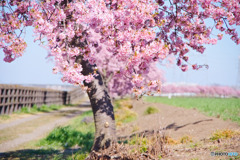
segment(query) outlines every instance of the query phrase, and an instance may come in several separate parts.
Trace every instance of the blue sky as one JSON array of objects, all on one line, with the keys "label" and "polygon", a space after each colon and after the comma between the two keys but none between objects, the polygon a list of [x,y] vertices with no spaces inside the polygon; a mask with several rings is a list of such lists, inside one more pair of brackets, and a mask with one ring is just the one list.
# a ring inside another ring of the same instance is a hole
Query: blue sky
[{"label": "blue sky", "polygon": [[237,85],[238,69],[240,61],[239,56],[240,58],[240,45],[236,45],[232,40],[230,40],[228,35],[224,35],[224,38],[215,45],[208,45],[204,53],[204,54],[193,52],[190,53],[189,60],[192,64],[198,63],[199,64],[205,64],[209,65],[209,69],[201,69],[197,71],[190,69],[186,72],[182,72],[176,65],[172,65],[169,69],[165,67],[165,74],[167,81],[172,82],[179,82],[194,83],[204,85],[220,85],[235,86]]},{"label": "blue sky", "polygon": [[[208,64],[210,69],[203,69],[196,71],[190,70],[186,72],[182,72],[176,65],[173,65],[169,68],[164,67],[165,72],[165,76],[168,82],[182,82],[199,84],[204,85],[210,85],[215,84],[222,85],[235,86],[237,83],[238,67],[240,52],[240,45],[237,46],[234,42],[230,40],[228,36],[224,36],[223,41],[218,41],[217,45],[209,45],[203,55],[196,53],[192,53],[192,56],[190,56],[190,62],[193,64],[197,63],[200,64]],[[0,84],[63,84],[60,79],[61,79],[61,75],[56,75],[52,73],[53,62],[48,59],[46,59],[47,53],[46,49],[43,48],[38,45],[38,42],[34,43],[33,42],[32,32],[30,32],[25,36],[28,46],[23,56],[17,59],[11,63],[6,63],[3,61],[4,53],[0,50]]]}]

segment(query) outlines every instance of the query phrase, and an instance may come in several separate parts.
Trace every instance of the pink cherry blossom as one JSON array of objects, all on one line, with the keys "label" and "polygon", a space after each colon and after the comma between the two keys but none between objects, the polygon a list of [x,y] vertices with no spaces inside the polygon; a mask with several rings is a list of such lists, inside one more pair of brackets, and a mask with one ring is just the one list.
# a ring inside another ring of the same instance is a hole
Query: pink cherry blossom
[{"label": "pink cherry blossom", "polygon": [[[196,70],[208,65],[190,64],[191,54],[191,49],[203,54],[207,44],[215,45],[223,36],[222,32],[225,32],[236,44],[240,44],[240,38],[236,28],[240,26],[240,4],[235,0],[173,0],[168,3],[162,0],[97,0],[77,0],[73,1],[53,0],[41,1],[41,2],[26,0],[8,0],[0,2],[1,7],[0,20],[0,47],[3,51],[5,56],[4,61],[11,62],[22,55],[27,45],[22,38],[26,27],[32,26],[36,35],[35,41],[47,41],[46,47],[49,51],[49,57],[53,57],[55,64],[53,72],[62,74],[62,80],[85,88],[83,82],[91,82],[96,74],[95,72],[89,75],[82,75],[83,70],[82,65],[76,62],[79,57],[96,66],[96,70],[102,75],[108,84],[109,91],[113,94],[129,93],[132,91],[138,95],[148,94],[153,91],[161,91],[162,70],[156,65],[171,55],[176,57],[178,65],[182,71],[187,71],[189,65]],[[213,24],[208,26],[208,20],[212,20]]]}]

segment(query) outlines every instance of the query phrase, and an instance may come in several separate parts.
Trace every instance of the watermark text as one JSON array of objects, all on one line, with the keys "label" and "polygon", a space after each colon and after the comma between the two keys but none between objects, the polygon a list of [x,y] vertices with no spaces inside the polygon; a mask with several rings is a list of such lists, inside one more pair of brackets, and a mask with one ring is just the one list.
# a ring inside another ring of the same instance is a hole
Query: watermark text
[{"label": "watermark text", "polygon": [[236,152],[211,152],[211,156],[237,156],[240,155]]}]

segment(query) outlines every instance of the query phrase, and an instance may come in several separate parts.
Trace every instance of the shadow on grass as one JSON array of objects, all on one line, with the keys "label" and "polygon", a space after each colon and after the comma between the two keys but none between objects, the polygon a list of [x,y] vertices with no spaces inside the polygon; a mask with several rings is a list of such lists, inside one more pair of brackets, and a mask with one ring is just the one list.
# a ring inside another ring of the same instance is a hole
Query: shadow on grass
[{"label": "shadow on grass", "polygon": [[0,153],[0,160],[10,160],[14,159],[27,160],[42,160],[59,159],[66,159],[70,157],[74,154],[80,150],[78,149],[68,149],[61,151],[62,150],[57,150],[47,149],[49,150],[43,149],[39,149],[35,150],[31,149],[28,149],[24,150],[20,150],[8,152],[2,153]]}]

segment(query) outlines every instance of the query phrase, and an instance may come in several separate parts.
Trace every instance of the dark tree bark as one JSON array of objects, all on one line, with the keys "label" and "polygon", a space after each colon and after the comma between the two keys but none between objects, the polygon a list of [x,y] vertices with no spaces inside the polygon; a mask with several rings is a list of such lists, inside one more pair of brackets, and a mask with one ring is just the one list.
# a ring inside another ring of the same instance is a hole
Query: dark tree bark
[{"label": "dark tree bark", "polygon": [[[97,151],[102,150],[100,149],[108,148],[110,145],[116,141],[116,131],[114,113],[113,108],[106,84],[105,84],[103,79],[100,73],[96,72],[99,74],[95,78],[91,83],[86,83],[85,81],[84,85],[88,87],[89,89],[87,93],[89,97],[92,108],[94,118],[95,126],[95,138],[92,150]],[[83,75],[89,75],[89,74],[94,72],[94,66],[89,64],[87,61],[80,60],[83,68],[83,72],[82,70]]]}]

